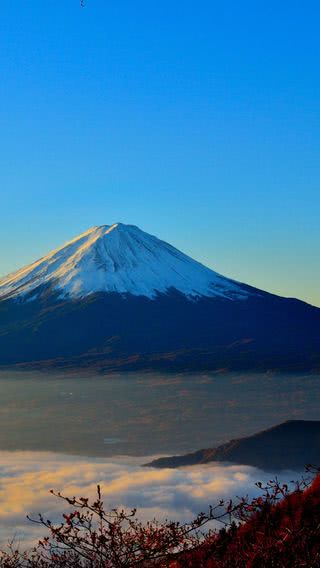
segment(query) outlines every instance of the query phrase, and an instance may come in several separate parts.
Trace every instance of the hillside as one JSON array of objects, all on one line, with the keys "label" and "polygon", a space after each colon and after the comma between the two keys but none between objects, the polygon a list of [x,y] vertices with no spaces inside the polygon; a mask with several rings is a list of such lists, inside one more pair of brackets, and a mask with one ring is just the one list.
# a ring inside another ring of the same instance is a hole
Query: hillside
[{"label": "hillside", "polygon": [[319,475],[307,489],[297,486],[297,490],[287,494],[287,488],[271,484],[264,497],[257,498],[250,504],[244,504],[241,516],[243,523],[238,529],[234,524],[229,526],[217,535],[207,538],[205,543],[189,553],[182,554],[176,559],[165,566],[172,568],[276,568],[316,568],[320,566],[320,478]]},{"label": "hillside", "polygon": [[228,462],[252,466],[267,470],[276,472],[281,469],[290,469],[302,471],[307,464],[320,464],[320,421],[291,420],[258,433],[251,436],[232,440],[215,448],[203,449],[186,455],[159,458],[146,465],[157,468],[171,468],[216,462]]}]

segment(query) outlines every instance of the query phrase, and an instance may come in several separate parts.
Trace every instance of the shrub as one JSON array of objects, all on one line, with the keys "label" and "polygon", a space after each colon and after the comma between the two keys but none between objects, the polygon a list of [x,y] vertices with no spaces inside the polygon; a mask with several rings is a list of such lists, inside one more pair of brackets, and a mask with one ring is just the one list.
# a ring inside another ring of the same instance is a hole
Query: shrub
[{"label": "shrub", "polygon": [[[280,485],[276,479],[263,487],[261,483],[257,483],[262,495],[251,500],[245,498],[227,502],[220,501],[206,513],[201,513],[190,523],[183,524],[167,521],[159,524],[156,520],[143,524],[137,519],[135,509],[128,511],[117,509],[106,511],[99,486],[96,499],[92,501],[84,497],[67,497],[59,493],[51,492],[68,506],[69,511],[64,514],[60,523],[56,524],[39,515],[38,519],[29,519],[47,529],[47,534],[31,551],[22,553],[12,546],[0,555],[0,566],[4,568],[129,568],[138,567],[199,568],[286,567],[295,568],[320,566],[320,477],[318,474],[312,483],[302,479],[290,492],[287,485]],[[218,521],[223,524],[221,530],[208,529],[211,521]]]}]

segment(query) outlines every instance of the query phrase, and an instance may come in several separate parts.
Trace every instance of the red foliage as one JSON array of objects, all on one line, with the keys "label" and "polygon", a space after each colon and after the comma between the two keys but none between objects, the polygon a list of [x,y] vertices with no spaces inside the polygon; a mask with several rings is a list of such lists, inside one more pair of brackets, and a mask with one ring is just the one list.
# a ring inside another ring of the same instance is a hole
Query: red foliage
[{"label": "red foliage", "polygon": [[231,524],[228,529],[210,537],[199,547],[197,551],[183,555],[179,560],[172,563],[171,568],[262,568],[277,567],[300,568],[304,567],[315,568],[320,566],[320,476],[318,475],[314,480],[311,486],[306,488],[304,483],[298,484],[293,492],[289,494],[287,485],[281,486],[276,482],[272,482],[265,488],[265,495],[247,504],[243,502],[238,511],[239,518],[244,521],[238,526]]},{"label": "red foliage", "polygon": [[[263,495],[250,501],[243,499],[234,504],[221,502],[210,508],[208,514],[200,513],[196,519],[189,524],[148,522],[145,526],[136,519],[136,511],[105,510],[99,485],[97,499],[92,502],[86,498],[70,498],[55,494],[73,508],[70,512],[64,514],[62,522],[56,525],[40,516],[35,522],[46,528],[50,532],[32,551],[23,553],[13,549],[0,554],[0,567],[5,568],[132,568],[136,566],[164,568],[264,568],[275,567],[300,568],[304,567],[313,568],[320,567],[320,476],[318,475],[311,485],[302,480],[290,493],[287,485],[281,485],[276,481],[271,481],[264,487],[258,483]],[[220,531],[201,532],[202,527],[211,520],[218,520],[225,525]]]}]

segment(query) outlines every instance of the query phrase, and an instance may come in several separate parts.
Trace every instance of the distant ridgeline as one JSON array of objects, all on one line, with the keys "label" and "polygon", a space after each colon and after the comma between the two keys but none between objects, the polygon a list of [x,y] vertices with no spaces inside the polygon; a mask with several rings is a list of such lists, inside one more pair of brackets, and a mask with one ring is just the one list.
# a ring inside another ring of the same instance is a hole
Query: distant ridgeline
[{"label": "distant ridgeline", "polygon": [[232,440],[215,448],[210,448],[179,456],[164,457],[153,461],[145,465],[157,468],[171,468],[216,462],[228,462],[258,467],[267,471],[273,470],[288,469],[303,471],[306,465],[310,464],[320,467],[320,421],[290,420],[251,436]]},{"label": "distant ridgeline", "polygon": [[320,309],[298,300],[279,297],[224,277],[201,264],[164,242],[134,226],[119,224],[94,227],[36,262],[0,280],[0,366],[16,365],[35,368],[83,368],[98,371],[153,369],[168,371],[191,371],[220,369],[241,370],[320,370]]}]

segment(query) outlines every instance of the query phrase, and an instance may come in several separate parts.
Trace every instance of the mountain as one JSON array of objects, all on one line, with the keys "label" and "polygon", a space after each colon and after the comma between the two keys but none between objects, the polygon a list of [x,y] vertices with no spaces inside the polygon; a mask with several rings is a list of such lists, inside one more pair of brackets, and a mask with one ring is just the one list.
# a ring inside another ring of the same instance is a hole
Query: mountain
[{"label": "mountain", "polygon": [[204,464],[212,462],[228,462],[257,467],[267,471],[284,469],[303,470],[306,465],[311,464],[318,467],[320,463],[320,421],[290,420],[251,436],[232,440],[215,448],[203,449],[192,453],[179,456],[163,457],[146,464],[146,466],[158,468],[174,468],[185,466]]},{"label": "mountain", "polygon": [[28,298],[35,299],[41,290],[39,287],[48,285],[59,294],[59,298],[82,298],[97,292],[139,296],[155,299],[158,294],[164,294],[173,289],[190,298],[202,297],[246,298],[251,293],[240,284],[224,277],[200,264],[168,244],[134,226],[118,223],[110,226],[94,227],[34,263],[0,280],[0,298],[26,298],[27,294],[34,293]]},{"label": "mountain", "polygon": [[191,371],[221,369],[263,370],[268,369],[307,370],[320,368],[320,309],[294,299],[282,298],[225,277],[197,262],[168,244],[134,226],[119,223],[92,228],[39,260],[0,280],[0,366],[20,365],[41,368],[87,368],[100,371],[150,369]]}]

